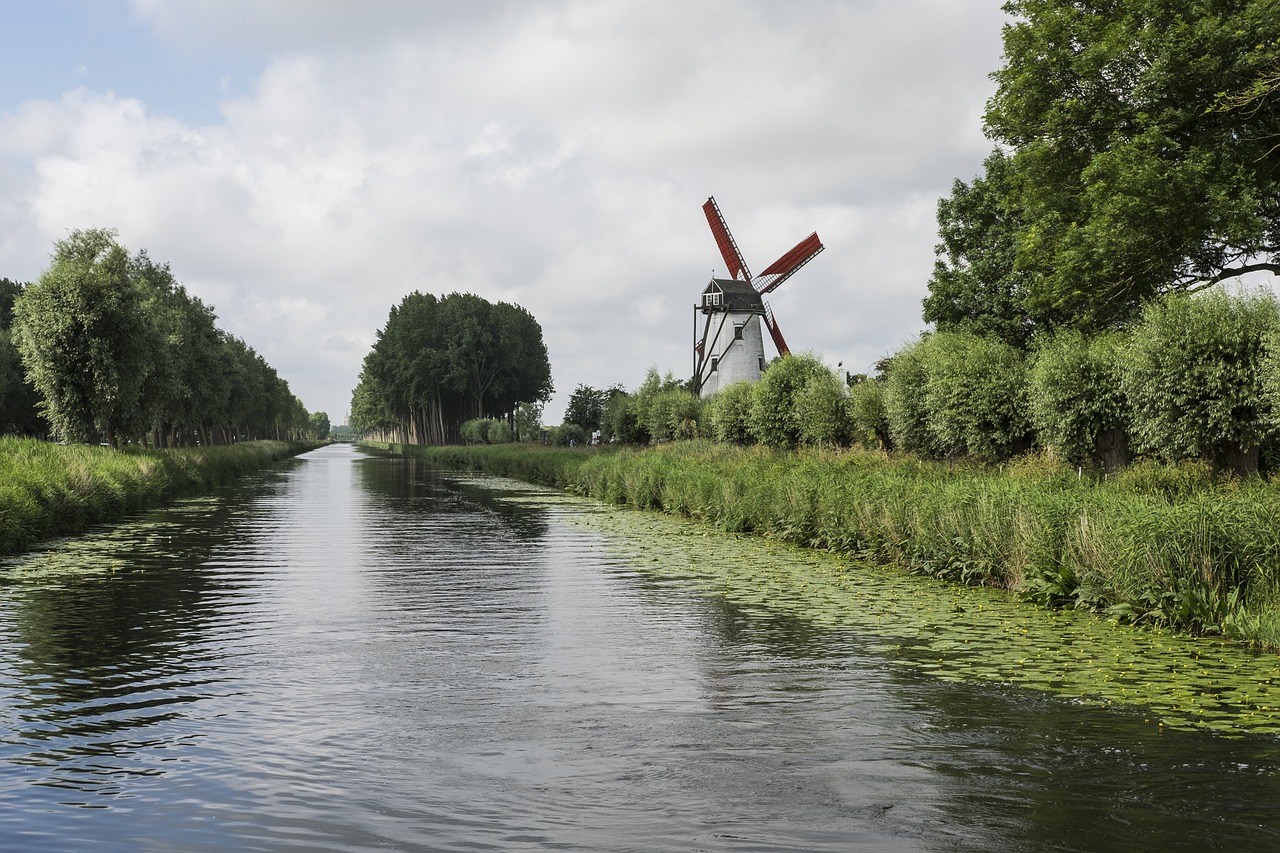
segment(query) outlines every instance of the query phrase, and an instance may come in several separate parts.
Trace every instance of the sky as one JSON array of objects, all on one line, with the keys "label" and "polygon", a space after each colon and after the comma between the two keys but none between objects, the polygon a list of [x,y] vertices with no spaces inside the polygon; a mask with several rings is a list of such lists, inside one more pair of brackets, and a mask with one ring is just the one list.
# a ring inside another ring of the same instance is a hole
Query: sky
[{"label": "sky", "polygon": [[409,292],[465,292],[525,306],[542,325],[556,388],[543,422],[557,424],[576,386],[637,388],[650,366],[686,379],[693,371],[693,305],[711,276],[727,274],[700,207],[713,194],[750,267],[759,271],[815,229],[827,249],[769,297],[789,347],[858,373],[917,336],[936,244],[936,204],[957,178],[970,181],[993,146],[982,134],[982,113],[1002,57],[1000,0],[502,0],[462,3],[449,0],[0,0],[0,276],[32,282],[47,268],[53,243],[77,228],[115,228],[123,245],[170,265],[177,280],[217,311],[220,327],[242,338],[274,366],[307,408],[344,423],[363,359],[392,308]]}]

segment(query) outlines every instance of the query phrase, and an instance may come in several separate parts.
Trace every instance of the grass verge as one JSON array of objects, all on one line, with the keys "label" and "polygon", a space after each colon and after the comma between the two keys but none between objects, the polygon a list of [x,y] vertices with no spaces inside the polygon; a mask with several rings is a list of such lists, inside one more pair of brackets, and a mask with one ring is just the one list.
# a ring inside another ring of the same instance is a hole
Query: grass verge
[{"label": "grass verge", "polygon": [[18,553],[50,537],[80,533],[92,524],[110,521],[181,496],[201,493],[239,476],[316,446],[278,441],[255,441],[231,446],[128,451],[85,445],[62,445],[28,439],[0,438],[0,554]]}]

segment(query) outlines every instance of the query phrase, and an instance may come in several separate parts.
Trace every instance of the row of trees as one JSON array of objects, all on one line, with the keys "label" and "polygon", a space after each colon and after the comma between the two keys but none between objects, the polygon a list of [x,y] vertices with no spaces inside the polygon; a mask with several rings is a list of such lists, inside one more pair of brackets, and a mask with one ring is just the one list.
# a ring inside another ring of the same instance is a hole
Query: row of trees
[{"label": "row of trees", "polygon": [[40,397],[25,375],[20,355],[12,339],[13,304],[24,289],[24,284],[5,278],[0,278],[0,434],[47,437],[50,428],[39,412]]},{"label": "row of trees", "polygon": [[491,303],[476,295],[455,293],[441,298],[414,291],[394,307],[372,350],[365,357],[359,384],[353,394],[350,421],[357,430],[378,439],[402,443],[439,445],[463,441],[462,426],[468,421],[485,418],[502,418],[514,429],[522,404],[541,404],[553,393],[550,365],[540,325],[523,307],[507,303]]},{"label": "row of trees", "polygon": [[669,375],[664,379],[653,369],[635,394],[617,387],[601,391],[581,385],[574,398],[605,400],[603,406],[570,405],[570,413],[599,415],[582,427],[601,430],[606,442],[646,443],[696,437],[786,449],[802,446],[839,447],[856,443],[938,459],[971,458],[992,463],[1040,447],[1076,464],[1112,470],[1125,466],[1134,454],[1169,461],[1201,458],[1220,468],[1246,473],[1258,470],[1260,462],[1274,464],[1280,448],[1280,305],[1270,293],[1228,293],[1217,290],[1194,295],[1175,294],[1148,303],[1131,328],[1088,335],[1072,327],[1041,336],[1028,352],[995,335],[953,330],[927,334],[881,362],[876,378],[852,377],[852,388],[814,356],[802,355],[775,360],[759,382],[733,384],[705,402]]},{"label": "row of trees", "polygon": [[[10,343],[21,364],[23,383],[0,377],[6,412],[15,412],[27,422],[0,424],[3,428],[33,434],[24,401],[34,400],[34,406],[52,433],[66,441],[153,444],[229,443],[239,438],[303,438],[312,431],[308,413],[283,380],[247,343],[217,328],[214,311],[184,289],[166,265],[153,262],[144,251],[131,255],[111,229],[78,230],[56,243],[50,267],[33,284],[16,288],[11,310]],[[0,372],[7,365],[4,339],[0,338]]]},{"label": "row of trees", "polygon": [[883,376],[854,387],[852,397],[860,431],[878,431],[886,445],[932,457],[974,456],[992,461],[1035,445],[1049,446],[1070,461],[1114,469],[1126,463],[1133,452],[1172,461],[1197,457],[1239,472],[1257,471],[1261,454],[1271,449],[1280,435],[1280,307],[1271,293],[1235,294],[1212,291],[1194,295],[1176,294],[1148,303],[1129,330],[1086,334],[1070,328],[1042,337],[1028,355],[994,335],[981,336],[968,332],[940,332],[923,337],[886,361]]}]

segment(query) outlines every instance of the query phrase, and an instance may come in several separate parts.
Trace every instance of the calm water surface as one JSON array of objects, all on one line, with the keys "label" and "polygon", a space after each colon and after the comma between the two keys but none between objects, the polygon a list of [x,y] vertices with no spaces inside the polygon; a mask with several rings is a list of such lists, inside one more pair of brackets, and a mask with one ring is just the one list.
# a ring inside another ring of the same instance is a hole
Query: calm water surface
[{"label": "calm water surface", "polygon": [[341,444],[309,454],[212,498],[189,501],[112,529],[0,564],[0,850],[1143,851],[1280,850],[1280,742],[1272,735],[1226,739],[1204,732],[1157,731],[1138,710],[1096,708],[1015,686],[951,684],[898,662],[856,631],[738,606],[654,572],[587,520],[601,509],[505,482],[438,474],[400,457],[371,457]]}]

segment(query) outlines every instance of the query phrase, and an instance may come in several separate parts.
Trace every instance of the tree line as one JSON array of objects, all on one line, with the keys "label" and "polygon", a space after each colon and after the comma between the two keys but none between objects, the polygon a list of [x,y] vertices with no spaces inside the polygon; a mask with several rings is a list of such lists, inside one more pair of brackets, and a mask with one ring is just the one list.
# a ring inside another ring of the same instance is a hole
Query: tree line
[{"label": "tree line", "polygon": [[391,308],[386,325],[378,332],[376,343],[365,358],[351,406],[351,425],[374,439],[410,444],[444,445],[476,438],[475,427],[463,434],[464,423],[486,419],[503,421],[514,435],[523,426],[532,408],[548,400],[553,391],[550,365],[540,325],[524,307],[503,302],[491,303],[477,295],[455,293],[440,297],[415,291]]},{"label": "tree line", "polygon": [[225,444],[255,438],[300,439],[311,433],[310,415],[275,370],[244,341],[218,328],[214,310],[186,291],[166,264],[154,262],[144,250],[131,255],[111,229],[77,230],[55,244],[51,265],[35,282],[24,286],[4,279],[0,305],[0,410],[5,414],[0,430],[31,435],[49,435],[71,442],[101,442],[161,447],[196,444]]}]

